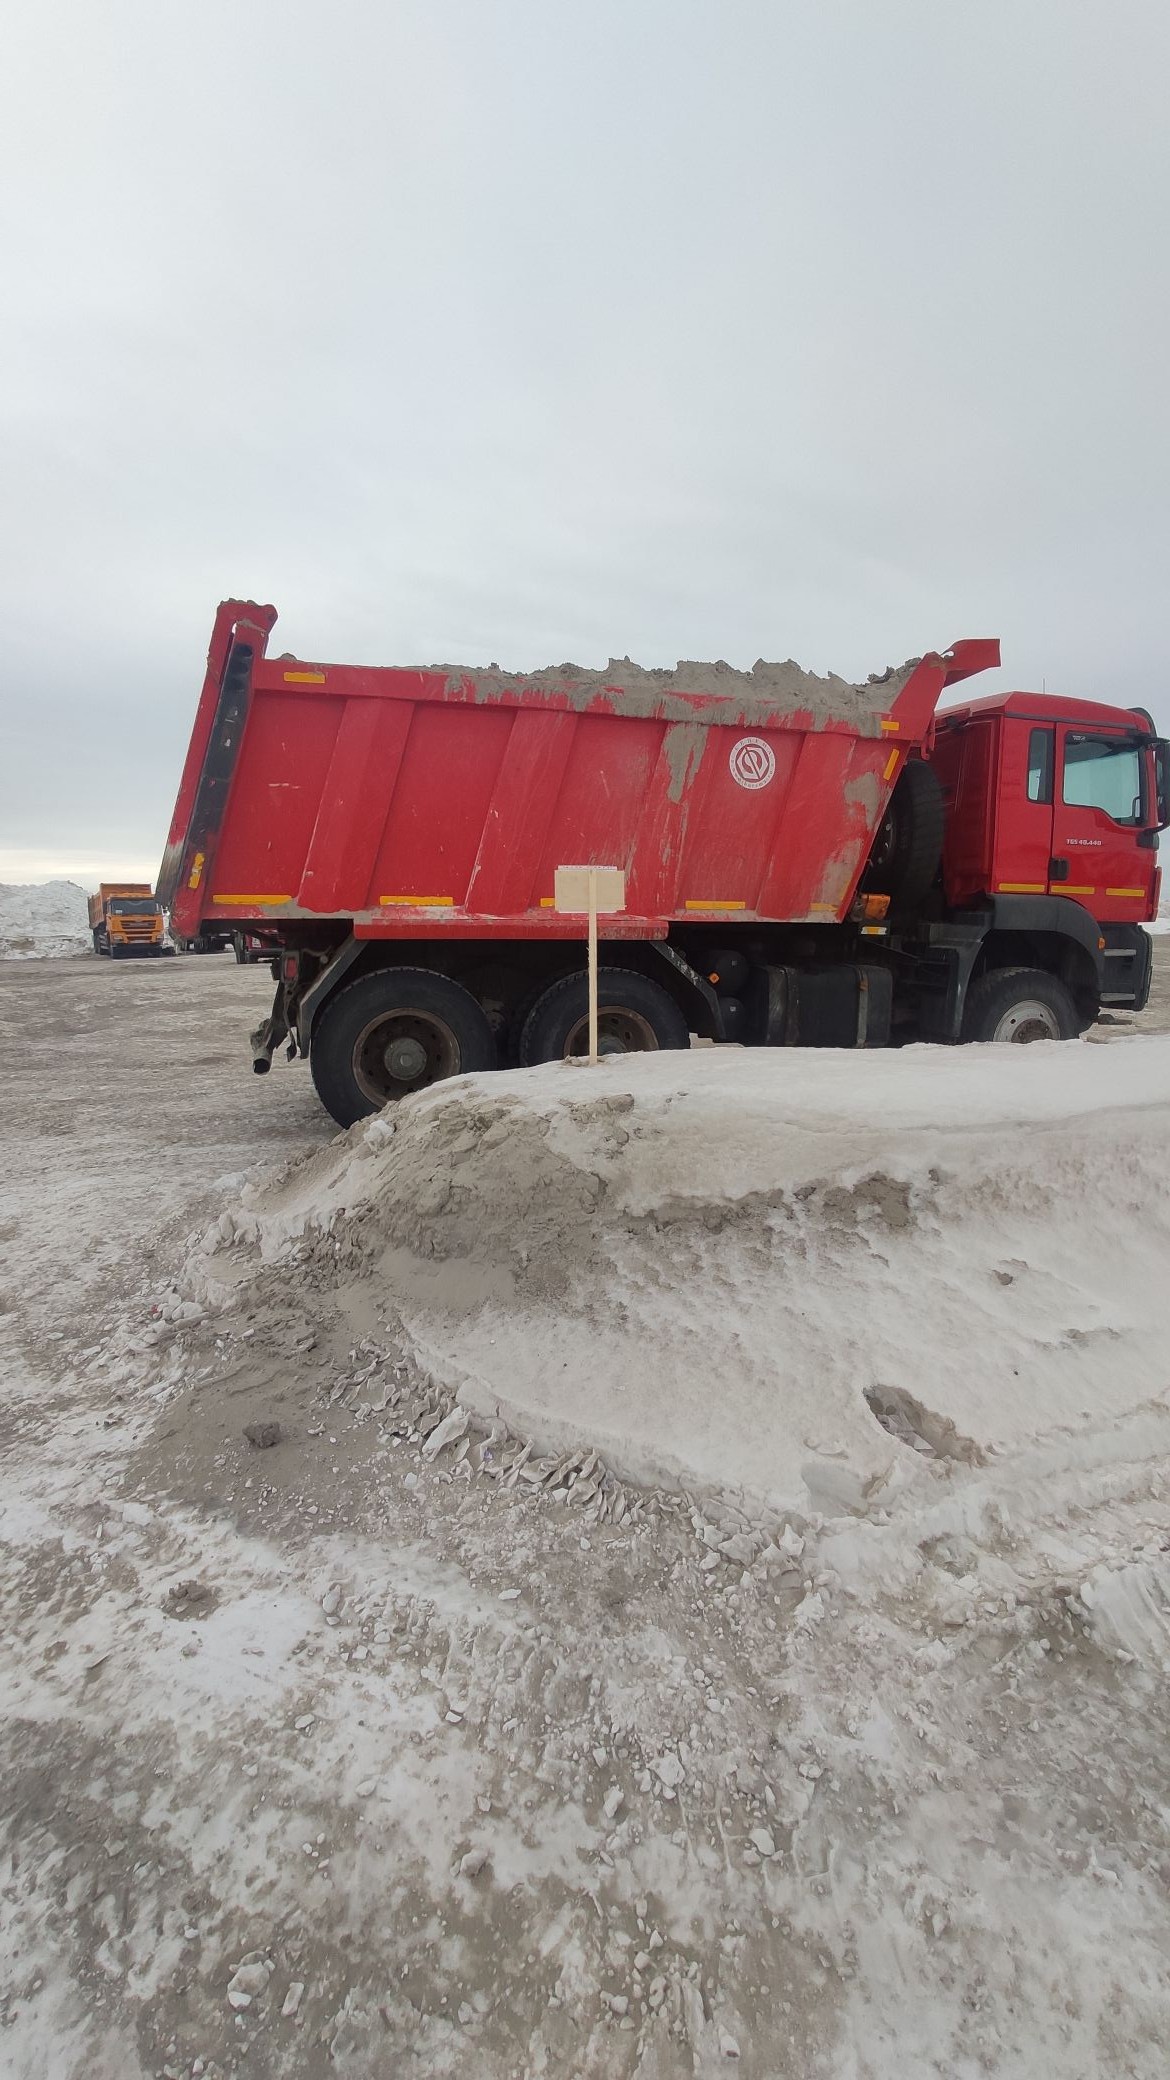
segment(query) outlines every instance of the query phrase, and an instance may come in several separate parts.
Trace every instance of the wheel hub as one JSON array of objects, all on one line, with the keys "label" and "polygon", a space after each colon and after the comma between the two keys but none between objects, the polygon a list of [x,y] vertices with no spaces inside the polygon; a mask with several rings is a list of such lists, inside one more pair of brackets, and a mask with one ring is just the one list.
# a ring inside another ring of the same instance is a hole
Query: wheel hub
[{"label": "wheel hub", "polygon": [[[650,1021],[627,1007],[600,1008],[598,1019],[598,1057],[658,1050],[658,1041]],[[566,1057],[587,1054],[589,1043],[589,1022],[586,1016],[573,1027],[566,1040],[564,1050]]]},{"label": "wheel hub", "polygon": [[454,1033],[442,1018],[431,1012],[406,1006],[373,1018],[357,1037],[352,1055],[354,1077],[365,1098],[377,1108],[458,1072],[461,1054]]},{"label": "wheel hub", "polygon": [[419,1039],[406,1035],[400,1035],[391,1040],[385,1051],[386,1066],[391,1076],[397,1081],[406,1083],[415,1080],[427,1066],[427,1052]]},{"label": "wheel hub", "polygon": [[1058,1020],[1048,1005],[1035,1001],[1029,1001],[1012,1006],[998,1021],[993,1037],[995,1041],[1016,1044],[1026,1044],[1046,1040],[1057,1040],[1061,1037]]}]

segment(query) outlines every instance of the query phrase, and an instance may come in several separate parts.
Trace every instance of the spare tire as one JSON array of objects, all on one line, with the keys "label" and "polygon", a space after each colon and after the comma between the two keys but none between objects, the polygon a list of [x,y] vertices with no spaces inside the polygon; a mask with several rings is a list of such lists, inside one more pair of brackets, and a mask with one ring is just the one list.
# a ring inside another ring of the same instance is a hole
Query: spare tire
[{"label": "spare tire", "polygon": [[935,880],[941,859],[945,828],[945,807],[940,783],[931,766],[914,758],[907,763],[895,787],[886,815],[877,832],[862,884],[865,893],[885,893],[898,908],[912,908],[923,900]]}]

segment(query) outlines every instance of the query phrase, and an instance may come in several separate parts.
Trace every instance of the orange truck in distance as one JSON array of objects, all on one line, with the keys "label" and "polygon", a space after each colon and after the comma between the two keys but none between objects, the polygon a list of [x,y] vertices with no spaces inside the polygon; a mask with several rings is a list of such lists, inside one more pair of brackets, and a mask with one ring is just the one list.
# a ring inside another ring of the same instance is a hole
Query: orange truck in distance
[{"label": "orange truck in distance", "polygon": [[117,959],[135,956],[157,956],[172,953],[174,949],[167,942],[162,908],[149,884],[101,884],[97,892],[88,898],[88,912],[95,953]]}]

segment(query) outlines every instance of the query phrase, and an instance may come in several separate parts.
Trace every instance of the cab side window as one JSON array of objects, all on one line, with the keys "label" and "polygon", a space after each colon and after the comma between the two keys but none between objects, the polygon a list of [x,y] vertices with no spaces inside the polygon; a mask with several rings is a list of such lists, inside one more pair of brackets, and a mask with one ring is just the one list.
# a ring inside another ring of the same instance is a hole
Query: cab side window
[{"label": "cab side window", "polygon": [[1031,731],[1029,739],[1027,789],[1028,802],[1050,804],[1053,800],[1054,744],[1055,734],[1052,728],[1036,728]]}]

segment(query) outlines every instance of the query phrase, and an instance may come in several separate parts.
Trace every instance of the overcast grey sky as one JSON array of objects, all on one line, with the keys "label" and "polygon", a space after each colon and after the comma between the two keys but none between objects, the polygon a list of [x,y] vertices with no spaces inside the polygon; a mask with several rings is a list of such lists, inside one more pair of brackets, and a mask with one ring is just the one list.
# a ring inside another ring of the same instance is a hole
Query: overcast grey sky
[{"label": "overcast grey sky", "polygon": [[217,600],[232,593],[277,603],[279,649],[370,663],[498,659],[522,669],[561,659],[787,656],[854,676],[966,634],[1000,633],[1007,667],[999,682],[1150,705],[1170,724],[1165,635],[1169,497],[1170,8],[1155,0],[607,0],[26,0],[7,16],[0,164],[0,611],[4,634],[0,879],[158,865]]}]

